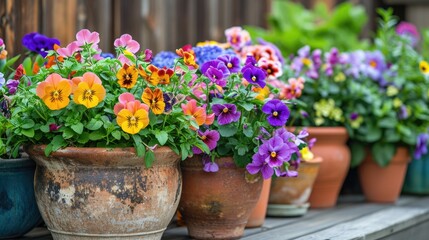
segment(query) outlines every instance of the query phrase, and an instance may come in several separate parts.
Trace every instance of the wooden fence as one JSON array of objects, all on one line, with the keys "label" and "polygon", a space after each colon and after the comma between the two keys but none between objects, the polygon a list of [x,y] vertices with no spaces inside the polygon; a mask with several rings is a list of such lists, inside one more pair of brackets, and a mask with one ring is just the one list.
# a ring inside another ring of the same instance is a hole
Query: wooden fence
[{"label": "wooden fence", "polygon": [[270,0],[0,0],[0,20],[1,24],[0,35],[4,40],[10,55],[15,55],[25,51],[20,41],[24,35],[31,32],[39,32],[51,37],[57,37],[64,46],[75,39],[75,34],[79,29],[86,28],[100,33],[101,40],[100,47],[106,52],[113,50],[113,40],[124,33],[129,33],[145,48],[149,48],[156,52],[163,50],[173,50],[186,44],[195,44],[196,42],[210,39],[224,42],[224,29],[237,25],[253,25],[266,27],[266,18],[270,8]]}]

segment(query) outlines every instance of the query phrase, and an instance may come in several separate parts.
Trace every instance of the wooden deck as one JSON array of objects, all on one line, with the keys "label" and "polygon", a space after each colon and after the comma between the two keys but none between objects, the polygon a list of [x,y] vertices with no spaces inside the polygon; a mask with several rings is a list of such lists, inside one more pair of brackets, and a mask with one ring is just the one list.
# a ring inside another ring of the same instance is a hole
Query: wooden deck
[{"label": "wooden deck", "polygon": [[[414,240],[425,239],[429,239],[429,196],[416,196],[404,195],[394,204],[376,204],[366,202],[362,196],[357,195],[341,196],[336,207],[327,209],[310,209],[308,213],[302,217],[286,218],[267,218],[265,224],[260,228],[246,229],[242,239],[246,240],[285,239],[296,239],[300,240],[325,239],[335,240],[339,239],[343,240],[348,239],[382,239],[397,240],[410,239]],[[168,228],[162,239],[169,240],[183,240],[190,239],[187,235],[186,227],[178,227],[174,220]],[[36,228],[22,239],[34,239],[45,240],[52,239],[48,231],[44,228]]]}]

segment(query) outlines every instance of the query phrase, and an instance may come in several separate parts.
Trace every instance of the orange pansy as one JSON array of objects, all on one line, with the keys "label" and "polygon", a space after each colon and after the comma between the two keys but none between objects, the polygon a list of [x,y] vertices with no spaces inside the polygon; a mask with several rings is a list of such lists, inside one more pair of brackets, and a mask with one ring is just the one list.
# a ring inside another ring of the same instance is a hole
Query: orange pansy
[{"label": "orange pansy", "polygon": [[117,72],[116,77],[117,75],[119,85],[122,87],[130,89],[131,88],[136,84],[138,75],[139,73],[134,65],[128,66],[127,64],[123,64],[125,65]]},{"label": "orange pansy", "polygon": [[164,98],[161,89],[158,88],[153,91],[149,88],[146,88],[143,93],[142,95],[142,99],[144,103],[148,105],[154,114],[161,114],[164,112],[165,106]]},{"label": "orange pansy", "polygon": [[42,99],[49,109],[54,110],[58,110],[64,108],[70,103],[69,96],[71,93],[71,86],[68,80],[63,78],[58,74],[54,73],[50,75],[36,87],[36,95]]}]

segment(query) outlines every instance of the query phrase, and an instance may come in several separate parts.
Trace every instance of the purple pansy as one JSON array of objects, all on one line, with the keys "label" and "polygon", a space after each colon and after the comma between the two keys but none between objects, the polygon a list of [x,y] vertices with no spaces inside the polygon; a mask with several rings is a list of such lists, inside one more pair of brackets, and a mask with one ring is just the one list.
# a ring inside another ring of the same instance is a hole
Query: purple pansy
[{"label": "purple pansy", "polygon": [[18,85],[19,85],[19,80],[18,80],[11,79],[6,82],[6,86],[9,90],[9,94],[13,95],[14,94],[16,93]]},{"label": "purple pansy", "polygon": [[225,125],[233,122],[237,122],[239,119],[241,114],[238,110],[237,112],[237,107],[233,104],[214,104],[212,108],[213,111],[218,118],[218,121],[219,125]]},{"label": "purple pansy", "polygon": [[383,73],[387,68],[383,54],[379,51],[376,51],[372,52],[366,52],[365,57],[365,64],[362,69],[363,73],[370,77],[371,78],[376,81],[378,81],[382,80],[382,75]]},{"label": "purple pansy", "polygon": [[253,161],[245,167],[250,174],[256,174],[260,171],[264,179],[269,179],[274,173],[274,169],[268,165],[268,164],[263,156],[257,153],[253,155],[252,159]]},{"label": "purple pansy", "polygon": [[285,171],[281,171],[279,168],[275,168],[274,170],[277,177],[296,177],[298,176],[298,172],[296,171],[291,170]]},{"label": "purple pansy", "polygon": [[48,49],[49,50],[53,50],[55,44],[60,45],[60,41],[59,40],[54,38],[50,38],[42,34],[36,33],[38,32],[34,32],[25,35],[22,40],[22,44],[28,49],[33,52],[34,52],[38,53],[44,57],[46,57]]},{"label": "purple pansy", "polygon": [[408,118],[408,112],[406,106],[402,105],[399,109],[398,114],[398,118],[402,120]]},{"label": "purple pansy", "polygon": [[[264,88],[266,84],[265,80],[266,78],[266,73],[262,69],[252,66],[254,67],[250,67],[244,68],[242,70],[243,76],[249,83],[258,85],[262,88]],[[248,66],[250,65],[245,65]]]},{"label": "purple pansy", "polygon": [[268,119],[267,117],[268,123],[272,126],[284,126],[289,118],[290,112],[289,108],[281,101],[277,99],[273,99],[264,104],[263,108],[262,106],[262,111],[266,114],[268,114]]},{"label": "purple pansy", "polygon": [[417,140],[416,148],[414,152],[414,157],[415,159],[419,159],[425,154],[428,152],[427,147],[428,142],[429,138],[429,134],[423,133],[418,135]]},{"label": "purple pansy", "polygon": [[[225,64],[225,63],[219,60],[212,60],[204,63],[201,67],[201,71],[206,77],[210,78],[213,82],[222,87],[226,86],[226,79],[230,74],[228,68]],[[220,75],[221,72],[222,76],[219,80]],[[216,73],[215,77],[213,74],[215,74]],[[215,81],[212,80],[217,80]]]},{"label": "purple pansy", "polygon": [[283,141],[283,139],[278,136],[274,136],[259,147],[258,154],[264,157],[265,161],[266,162],[267,162],[270,167],[278,167],[282,166],[283,163],[289,161],[293,153],[295,153],[295,149],[290,148],[290,146]]},{"label": "purple pansy", "polygon": [[[219,142],[220,136],[217,130],[206,130],[205,132],[199,131],[198,130],[198,134],[205,144],[208,146],[209,150],[213,150],[217,145],[218,140]],[[197,147],[193,147],[192,149],[194,154],[199,154],[204,153]]]},{"label": "purple pansy", "polygon": [[219,171],[219,167],[216,163],[211,161],[210,156],[206,154],[204,154],[202,158],[203,170],[206,172],[217,172]]},{"label": "purple pansy", "polygon": [[215,68],[211,67],[203,74],[210,79],[210,81],[222,87],[225,87],[226,85],[226,79],[225,79],[223,74],[222,71],[219,70]]},{"label": "purple pansy", "polygon": [[223,55],[217,58],[217,60],[219,60],[223,62],[227,67],[230,73],[235,73],[239,72],[241,68],[240,65],[240,60],[237,56],[229,55]]}]

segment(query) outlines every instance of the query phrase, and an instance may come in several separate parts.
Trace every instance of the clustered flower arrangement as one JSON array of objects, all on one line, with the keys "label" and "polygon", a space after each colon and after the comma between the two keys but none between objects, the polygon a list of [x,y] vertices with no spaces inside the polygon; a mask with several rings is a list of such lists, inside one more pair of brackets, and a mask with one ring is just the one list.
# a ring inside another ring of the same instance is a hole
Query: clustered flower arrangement
[{"label": "clustered flower arrangement", "polygon": [[[45,155],[62,148],[70,146],[87,147],[125,147],[134,146],[138,155],[144,157],[148,167],[154,159],[153,151],[158,146],[168,146],[185,159],[195,154],[203,154],[204,170],[210,172],[219,171],[215,159],[222,156],[233,156],[238,167],[246,167],[251,174],[261,173],[265,179],[275,174],[279,176],[297,176],[296,171],[289,170],[289,166],[298,167],[302,151],[307,158],[310,153],[304,140],[309,134],[304,130],[295,136],[284,128],[290,114],[287,102],[279,98],[278,90],[271,83],[282,75],[283,57],[275,46],[262,40],[257,44],[252,44],[249,34],[238,26],[226,30],[227,43],[205,42],[193,47],[188,45],[173,52],[161,52],[153,58],[151,50],[140,51],[140,46],[128,33],[115,40],[116,57],[102,52],[98,47],[99,34],[85,29],[76,34],[76,40],[61,48],[55,40],[43,40],[52,43],[52,48],[40,47],[35,39],[37,34],[29,34],[24,44],[32,43],[27,48],[40,54],[47,51],[41,63],[40,58],[22,65],[14,78],[14,91],[7,109],[12,117],[6,121],[8,125],[6,146],[10,147],[15,157],[20,147],[27,144],[47,144]],[[4,90],[10,92],[12,88],[5,85]]]},{"label": "clustered flower arrangement", "polygon": [[[20,147],[26,144],[48,144],[45,151],[46,155],[61,148],[69,146],[90,147],[127,147],[134,146],[138,155],[145,157],[146,166],[150,166],[154,158],[153,150],[158,146],[168,146],[177,153],[181,153],[183,160],[192,154],[191,149],[194,145],[208,153],[207,148],[192,126],[198,126],[193,118],[182,111],[181,105],[187,102],[183,93],[190,91],[192,75],[197,69],[193,56],[184,50],[181,57],[176,60],[174,69],[158,68],[150,64],[152,54],[149,49],[139,53],[140,45],[127,34],[123,35],[114,42],[118,58],[104,57],[98,46],[100,40],[98,33],[84,29],[76,34],[76,40],[64,47],[54,45],[54,50],[49,50],[46,56],[47,61],[38,70],[37,74],[30,76],[22,72],[21,76],[15,78],[17,90],[11,98],[8,110],[11,117],[8,121],[10,127],[7,131],[7,145],[11,147],[14,156]],[[7,91],[11,90],[10,86],[6,86]]]}]

